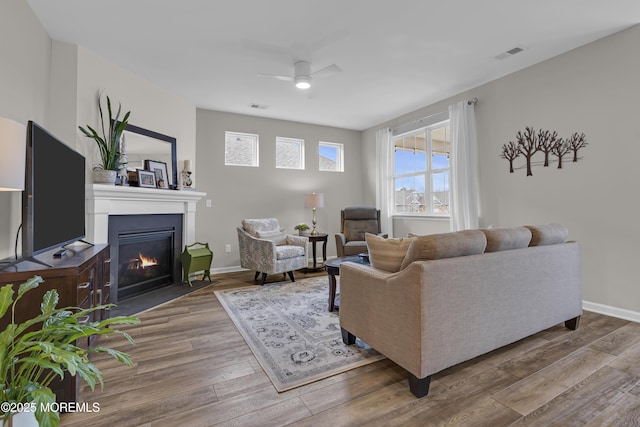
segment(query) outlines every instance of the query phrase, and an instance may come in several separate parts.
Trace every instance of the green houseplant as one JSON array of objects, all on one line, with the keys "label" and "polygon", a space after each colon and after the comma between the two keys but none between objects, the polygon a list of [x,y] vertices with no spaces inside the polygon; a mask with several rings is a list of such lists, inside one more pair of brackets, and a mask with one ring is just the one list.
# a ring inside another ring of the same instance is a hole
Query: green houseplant
[{"label": "green houseplant", "polygon": [[[120,140],[123,132],[128,123],[130,112],[125,113],[121,119],[121,104],[118,104],[118,108],[114,117],[110,98],[106,95],[106,101],[108,116],[108,124],[105,128],[105,119],[102,107],[102,92],[99,92],[97,100],[101,134],[89,125],[85,127],[79,126],[79,130],[88,138],[94,139],[98,147],[100,156],[100,163],[93,169],[100,171],[112,171],[106,181],[98,181],[114,183],[117,169],[120,165],[120,159],[121,155],[120,148]],[[94,182],[97,182],[94,178]]]},{"label": "green houseplant", "polygon": [[134,316],[119,316],[96,322],[83,323],[81,319],[93,312],[113,305],[104,305],[87,309],[69,308],[57,308],[58,294],[56,290],[48,290],[43,297],[40,314],[19,324],[15,323],[16,303],[29,291],[38,287],[44,280],[37,276],[21,284],[14,299],[13,285],[9,284],[0,288],[0,318],[10,314],[10,322],[4,330],[0,332],[0,402],[3,402],[2,419],[6,426],[15,408],[29,405],[29,412],[35,412],[35,417],[41,427],[59,425],[59,416],[58,412],[42,410],[53,405],[56,398],[49,385],[57,377],[63,378],[65,371],[71,375],[79,375],[93,390],[97,382],[103,385],[102,374],[89,359],[89,353],[93,352],[110,354],[117,360],[131,367],[132,361],[129,355],[117,350],[97,346],[86,349],[76,345],[77,340],[97,335],[121,334],[133,345],[133,340],[128,334],[112,327],[119,325],[137,324],[140,320]]},{"label": "green houseplant", "polygon": [[308,230],[311,228],[307,225],[308,224],[302,223],[295,226],[294,229],[298,230],[300,236],[305,235],[306,235]]}]

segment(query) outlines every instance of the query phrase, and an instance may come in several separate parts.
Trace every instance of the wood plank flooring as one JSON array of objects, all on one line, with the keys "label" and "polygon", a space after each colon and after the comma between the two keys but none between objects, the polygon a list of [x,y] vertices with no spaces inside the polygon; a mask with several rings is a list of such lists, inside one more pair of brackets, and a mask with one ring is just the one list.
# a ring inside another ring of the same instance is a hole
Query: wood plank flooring
[{"label": "wood plank flooring", "polygon": [[[283,393],[276,391],[213,293],[214,290],[254,285],[252,272],[215,275],[217,283],[140,314],[141,324],[126,329],[136,340],[136,346],[129,346],[119,336],[108,337],[100,342],[131,353],[135,364],[130,369],[101,354],[94,360],[104,375],[104,390],[81,389],[82,401],[100,404],[100,412],[62,414],[60,425],[72,427],[99,426],[354,426],[617,426],[640,425],[640,324],[588,312],[584,313],[578,330],[572,332],[561,324],[518,342],[448,369],[433,376],[430,395],[418,400],[409,392],[406,371],[387,359]],[[296,278],[325,274],[321,272],[307,274],[298,272]],[[275,276],[269,276],[269,281],[280,280]]]}]

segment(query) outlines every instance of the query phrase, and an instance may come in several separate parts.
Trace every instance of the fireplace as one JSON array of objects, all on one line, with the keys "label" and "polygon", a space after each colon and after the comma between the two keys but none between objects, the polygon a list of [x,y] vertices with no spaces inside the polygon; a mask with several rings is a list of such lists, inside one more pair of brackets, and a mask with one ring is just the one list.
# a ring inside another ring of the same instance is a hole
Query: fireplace
[{"label": "fireplace", "polygon": [[182,225],[183,219],[181,214],[144,214],[140,215],[109,215],[108,237],[111,248],[111,297],[114,302],[147,292],[168,285],[180,283],[181,271],[181,265],[179,260],[182,243]]}]

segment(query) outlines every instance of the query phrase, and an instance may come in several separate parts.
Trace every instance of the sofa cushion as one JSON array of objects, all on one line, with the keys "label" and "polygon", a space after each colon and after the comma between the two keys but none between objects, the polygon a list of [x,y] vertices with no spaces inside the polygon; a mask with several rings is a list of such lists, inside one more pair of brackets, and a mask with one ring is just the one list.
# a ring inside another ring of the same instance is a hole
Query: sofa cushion
[{"label": "sofa cushion", "polygon": [[269,240],[273,241],[276,245],[282,245],[286,244],[286,232],[285,228],[281,228],[278,230],[256,231],[256,237],[263,239]]},{"label": "sofa cushion", "polygon": [[300,256],[304,256],[305,252],[303,247],[298,246],[286,245],[276,246],[276,260],[280,260],[298,257]]},{"label": "sofa cushion", "polygon": [[487,243],[485,235],[481,230],[464,230],[448,233],[427,235],[414,238],[401,265],[401,269],[403,269],[413,262],[423,260],[432,260],[479,254],[483,253]]},{"label": "sofa cushion", "polygon": [[277,218],[264,218],[262,219],[243,219],[242,221],[243,229],[248,233],[257,238],[257,231],[265,231],[280,230],[279,222]]},{"label": "sofa cushion", "polygon": [[546,225],[524,226],[531,231],[532,237],[529,246],[539,246],[563,243],[568,239],[568,229],[564,225],[558,224],[544,224]]},{"label": "sofa cushion", "polygon": [[531,240],[532,233],[527,227],[500,227],[496,228],[480,229],[485,234],[487,242],[485,252],[495,252],[504,250],[519,249],[528,247]]},{"label": "sofa cushion", "polygon": [[413,239],[409,238],[394,238],[388,239],[366,232],[365,237],[368,249],[370,262],[373,267],[382,270],[392,272],[398,272],[401,268],[402,262]]}]

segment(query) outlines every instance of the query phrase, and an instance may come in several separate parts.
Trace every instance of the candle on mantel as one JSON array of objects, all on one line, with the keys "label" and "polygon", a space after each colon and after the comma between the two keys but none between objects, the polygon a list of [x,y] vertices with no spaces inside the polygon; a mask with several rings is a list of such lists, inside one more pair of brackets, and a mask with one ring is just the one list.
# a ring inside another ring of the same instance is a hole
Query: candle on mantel
[{"label": "candle on mantel", "polygon": [[184,160],[184,170],[187,171],[191,171],[191,164],[190,160]]}]

